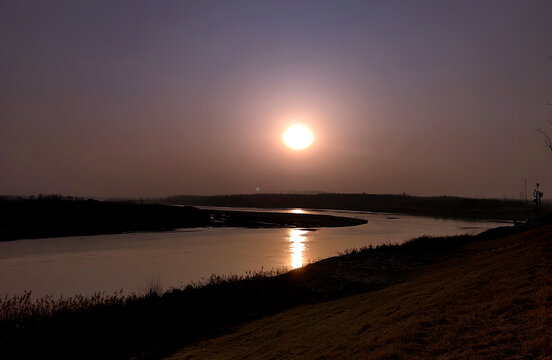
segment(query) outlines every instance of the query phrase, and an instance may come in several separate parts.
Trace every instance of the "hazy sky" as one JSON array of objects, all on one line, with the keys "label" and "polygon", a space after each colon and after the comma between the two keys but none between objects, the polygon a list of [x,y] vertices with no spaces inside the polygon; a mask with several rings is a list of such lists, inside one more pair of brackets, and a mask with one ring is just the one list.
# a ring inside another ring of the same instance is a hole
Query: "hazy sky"
[{"label": "hazy sky", "polygon": [[[0,1],[0,194],[60,193],[83,196],[159,196],[171,194],[218,194],[266,192],[308,191],[387,193],[497,197],[519,197],[524,178],[529,178],[529,190],[540,180],[545,196],[552,197],[552,154],[535,128],[542,127],[552,132],[548,119],[552,114],[552,52],[552,1],[207,1]],[[287,125],[302,121],[315,133],[312,147],[299,152],[285,147],[280,138]]]}]

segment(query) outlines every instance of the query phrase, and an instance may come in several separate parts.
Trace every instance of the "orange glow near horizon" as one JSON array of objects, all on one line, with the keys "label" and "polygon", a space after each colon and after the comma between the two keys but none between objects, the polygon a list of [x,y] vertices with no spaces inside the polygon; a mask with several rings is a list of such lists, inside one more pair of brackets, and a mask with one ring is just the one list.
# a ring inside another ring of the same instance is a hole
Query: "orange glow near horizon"
[{"label": "orange glow near horizon", "polygon": [[285,144],[290,148],[296,150],[302,150],[308,147],[312,144],[313,140],[313,135],[311,131],[304,125],[299,124],[295,124],[287,128],[282,137]]}]

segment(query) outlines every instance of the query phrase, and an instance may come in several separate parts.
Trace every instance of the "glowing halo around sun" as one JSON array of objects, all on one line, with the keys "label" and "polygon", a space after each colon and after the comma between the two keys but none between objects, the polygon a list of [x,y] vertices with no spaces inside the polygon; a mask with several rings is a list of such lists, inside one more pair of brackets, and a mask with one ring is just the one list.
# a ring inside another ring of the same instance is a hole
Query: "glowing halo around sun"
[{"label": "glowing halo around sun", "polygon": [[285,144],[292,149],[297,150],[302,150],[308,147],[312,144],[313,140],[313,136],[311,131],[305,126],[300,124],[296,124],[291,126],[287,128],[283,134],[282,138]]}]

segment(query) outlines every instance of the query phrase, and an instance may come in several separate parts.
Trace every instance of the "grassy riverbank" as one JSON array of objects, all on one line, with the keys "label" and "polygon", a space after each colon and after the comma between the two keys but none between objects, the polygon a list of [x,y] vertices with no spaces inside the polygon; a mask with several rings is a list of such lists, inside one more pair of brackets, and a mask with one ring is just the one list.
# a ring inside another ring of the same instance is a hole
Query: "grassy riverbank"
[{"label": "grassy riverbank", "polygon": [[[213,277],[207,283],[191,285],[183,289],[176,289],[160,294],[155,287],[146,295],[129,297],[113,296],[80,297],[63,300],[43,299],[35,304],[28,296],[16,299],[4,299],[0,304],[0,358],[30,358],[45,357],[68,358],[127,358],[132,356],[157,358],[169,354],[180,347],[237,330],[236,326],[291,309],[314,305],[330,301],[352,301],[351,295],[367,293],[379,302],[378,294],[399,284],[413,282],[424,270],[437,275],[443,269],[449,269],[436,277],[451,278],[451,262],[477,258],[477,254],[495,249],[494,241],[502,241],[501,246],[521,240],[503,237],[522,230],[518,228],[500,228],[475,236],[463,236],[417,239],[400,246],[390,245],[350,252],[344,255],[323,260],[284,274],[258,273],[243,277]],[[400,309],[409,309],[427,301],[416,296],[416,286],[412,284],[411,296],[396,304]],[[460,283],[477,287],[487,286],[487,279],[464,272],[460,274]],[[517,279],[532,289],[537,287],[540,274],[532,274],[534,263],[528,264],[527,276]],[[524,244],[532,245],[531,241],[540,231],[548,237],[552,231],[549,227],[523,235]],[[469,309],[469,293],[464,294],[461,287],[455,285],[456,296],[466,298],[465,309]],[[197,348],[189,348],[185,351],[209,351],[209,343],[200,343]],[[305,318],[304,326],[314,326],[324,318]],[[516,277],[517,273],[495,274],[490,280],[503,276]],[[459,268],[468,271],[470,264],[459,263]],[[258,338],[253,347],[263,346],[263,339]],[[335,311],[340,313],[348,308],[338,309],[341,305],[336,305]],[[386,314],[392,319],[394,312],[391,308]],[[426,330],[429,337],[432,328],[428,325]],[[538,254],[542,249],[535,249],[531,254]],[[433,303],[437,311],[442,304]],[[311,344],[313,349],[317,347],[317,341]],[[249,358],[256,358],[253,353],[248,353]],[[322,356],[326,350],[322,349],[318,354]],[[540,260],[519,258],[524,261]],[[519,310],[515,302],[512,309]],[[541,303],[535,303],[533,308],[539,307]],[[427,286],[419,290],[429,291]]]},{"label": "grassy riverbank", "polygon": [[218,359],[489,359],[552,359],[552,225],[519,234],[465,244],[457,248],[448,260],[415,269],[408,280],[376,291],[327,302],[299,307],[248,324],[227,335],[186,347],[169,358],[173,360]]}]

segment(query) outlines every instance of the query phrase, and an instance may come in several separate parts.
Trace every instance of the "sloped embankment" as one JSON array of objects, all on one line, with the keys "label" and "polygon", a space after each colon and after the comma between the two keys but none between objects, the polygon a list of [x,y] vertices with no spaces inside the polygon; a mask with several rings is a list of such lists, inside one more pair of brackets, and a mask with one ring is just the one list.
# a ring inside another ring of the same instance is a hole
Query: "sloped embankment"
[{"label": "sloped embankment", "polygon": [[464,245],[449,260],[418,268],[411,279],[377,291],[313,305],[304,306],[262,319],[239,328],[236,332],[182,349],[169,359],[346,359],[432,359],[550,359],[552,352],[552,225],[515,235]]}]

